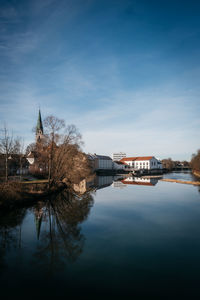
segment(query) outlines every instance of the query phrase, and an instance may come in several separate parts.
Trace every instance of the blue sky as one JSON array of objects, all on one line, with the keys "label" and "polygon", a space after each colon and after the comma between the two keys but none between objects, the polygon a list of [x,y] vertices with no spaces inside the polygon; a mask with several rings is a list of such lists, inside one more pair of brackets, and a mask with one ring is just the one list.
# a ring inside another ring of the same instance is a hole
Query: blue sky
[{"label": "blue sky", "polygon": [[51,113],[65,120],[67,124],[75,124],[82,133],[86,152],[111,155],[115,151],[124,151],[129,155],[154,155],[159,158],[190,159],[192,154],[200,147],[200,35],[200,1],[152,0],[58,0],[6,1],[0,1],[0,126],[5,122],[15,135],[22,136],[27,144],[35,140],[31,129],[36,124],[39,104],[43,118]]}]

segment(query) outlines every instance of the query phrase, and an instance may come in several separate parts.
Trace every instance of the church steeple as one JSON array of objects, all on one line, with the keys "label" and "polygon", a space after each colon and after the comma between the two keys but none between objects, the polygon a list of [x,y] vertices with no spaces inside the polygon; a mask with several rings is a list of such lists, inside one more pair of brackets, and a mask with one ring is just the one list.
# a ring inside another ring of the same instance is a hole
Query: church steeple
[{"label": "church steeple", "polygon": [[41,115],[40,108],[39,110],[38,119],[36,129],[36,142],[40,142],[43,137],[43,127]]}]

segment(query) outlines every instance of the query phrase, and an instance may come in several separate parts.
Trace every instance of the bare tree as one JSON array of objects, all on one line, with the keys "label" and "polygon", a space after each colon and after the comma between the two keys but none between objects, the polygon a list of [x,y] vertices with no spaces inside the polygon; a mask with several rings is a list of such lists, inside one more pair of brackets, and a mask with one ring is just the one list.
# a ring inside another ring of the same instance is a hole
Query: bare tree
[{"label": "bare tree", "polygon": [[193,172],[200,174],[200,148],[195,155],[194,153],[192,156],[192,158],[190,164]]},{"label": "bare tree", "polygon": [[175,164],[173,160],[170,158],[166,159],[163,159],[162,162],[163,167],[168,170],[172,170]]},{"label": "bare tree", "polygon": [[57,148],[55,152],[53,163],[53,175],[55,181],[64,181],[69,186],[80,181],[91,174],[91,170],[87,156],[81,151],[81,147],[83,144],[82,137],[80,133],[75,125],[68,125],[65,130],[63,135],[60,140],[60,144]]},{"label": "bare tree", "polygon": [[52,175],[52,171],[54,155],[56,148],[56,143],[59,143],[60,134],[59,136],[60,130],[61,130],[65,127],[65,123],[64,120],[58,118],[52,115],[45,117],[44,123],[46,136],[49,150],[49,157],[48,172],[48,176],[49,186],[50,184]]},{"label": "bare tree", "polygon": [[83,145],[82,136],[75,125],[73,124],[67,126],[65,131],[63,143],[66,145],[71,144],[75,144],[79,147]]},{"label": "bare tree", "polygon": [[53,176],[54,182],[64,181],[68,186],[70,186],[75,183],[79,183],[82,179],[90,175],[91,171],[87,156],[82,152],[77,144],[62,144],[56,150],[53,162]]},{"label": "bare tree", "polygon": [[1,131],[0,147],[0,151],[2,155],[3,154],[5,158],[5,180],[7,183],[8,179],[8,160],[10,155],[12,154],[13,150],[13,135],[9,133],[8,129],[6,125],[7,124],[4,124],[4,128]]},{"label": "bare tree", "polygon": [[76,126],[72,124],[66,127],[64,121],[53,116],[48,116],[44,121],[45,130],[46,138],[48,142],[47,152],[49,161],[48,175],[49,185],[55,185],[64,180],[68,185],[73,182],[78,182],[84,177],[90,174],[90,169],[87,157],[81,150],[82,144],[83,146],[82,137]]},{"label": "bare tree", "polygon": [[25,153],[24,154],[25,150],[24,145],[24,141],[21,137],[17,137],[14,141],[13,146],[13,154],[17,154],[19,163],[20,181],[21,179],[23,165],[23,161]]}]

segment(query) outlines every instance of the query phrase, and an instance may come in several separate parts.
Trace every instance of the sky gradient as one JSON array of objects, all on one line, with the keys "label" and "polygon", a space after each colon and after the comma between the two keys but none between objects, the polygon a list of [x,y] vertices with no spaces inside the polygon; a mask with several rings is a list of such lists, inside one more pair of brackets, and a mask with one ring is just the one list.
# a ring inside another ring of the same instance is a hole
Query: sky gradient
[{"label": "sky gradient", "polygon": [[168,0],[137,0],[60,0],[24,1],[0,1],[0,127],[5,122],[15,135],[22,136],[27,144],[35,140],[31,129],[36,125],[39,105],[43,118],[51,113],[65,120],[67,124],[75,124],[82,134],[85,145],[83,150],[90,153],[110,155],[114,152],[123,151],[132,156],[153,155],[159,158],[188,159],[200,148],[200,23],[200,1]]}]

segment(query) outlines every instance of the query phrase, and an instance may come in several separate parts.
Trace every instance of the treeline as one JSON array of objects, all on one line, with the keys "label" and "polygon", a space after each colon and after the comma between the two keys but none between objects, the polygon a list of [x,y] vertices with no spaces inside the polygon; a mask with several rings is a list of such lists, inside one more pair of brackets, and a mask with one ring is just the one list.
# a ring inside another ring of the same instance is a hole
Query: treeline
[{"label": "treeline", "polygon": [[168,159],[164,159],[161,161],[162,163],[163,168],[170,171],[177,168],[185,167],[190,168],[190,163],[187,161],[175,161],[170,158],[166,158]]},{"label": "treeline", "polygon": [[190,162],[192,170],[192,171],[200,174],[200,150],[198,150],[197,153],[192,155],[191,164]]}]

